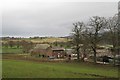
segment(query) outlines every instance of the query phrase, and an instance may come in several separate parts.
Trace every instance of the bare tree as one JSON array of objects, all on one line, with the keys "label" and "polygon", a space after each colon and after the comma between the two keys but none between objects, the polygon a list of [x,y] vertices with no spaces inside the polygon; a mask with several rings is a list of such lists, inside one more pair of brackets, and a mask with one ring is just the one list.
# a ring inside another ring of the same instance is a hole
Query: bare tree
[{"label": "bare tree", "polygon": [[[118,28],[117,32],[118,36],[117,35],[118,39],[117,37],[118,43],[117,42],[118,50],[117,52],[120,56],[120,0],[118,3],[118,22],[117,20],[118,24]],[[120,64],[120,60],[119,58],[119,62]]]},{"label": "bare tree", "polygon": [[89,34],[88,32],[89,37],[90,45],[93,51],[94,57],[94,63],[96,63],[96,59],[97,49],[97,45],[101,39],[100,38],[100,32],[102,32],[103,31],[105,26],[106,26],[106,19],[104,17],[94,16],[91,18],[90,17],[89,28],[88,27]]},{"label": "bare tree", "polygon": [[75,47],[75,51],[77,55],[77,59],[80,60],[80,45],[82,42],[82,30],[84,26],[84,23],[82,22],[78,22],[73,24],[74,26],[73,31],[72,29],[73,33],[73,43]]},{"label": "bare tree", "polygon": [[83,44],[81,48],[82,56],[81,60],[84,61],[84,60],[91,51],[90,46],[89,36],[88,35],[88,30],[86,26],[82,33],[82,44]]},{"label": "bare tree", "polygon": [[119,42],[118,37],[119,39],[119,34],[118,21],[118,16],[116,15],[114,16],[109,18],[108,20],[108,24],[106,25],[108,25],[108,29],[110,33],[109,37],[110,35],[110,39],[112,43],[111,42],[112,46],[112,49],[111,50],[113,54],[114,60],[113,58],[113,63],[115,66],[115,57],[117,53],[117,49],[119,45],[118,44],[118,40]]}]

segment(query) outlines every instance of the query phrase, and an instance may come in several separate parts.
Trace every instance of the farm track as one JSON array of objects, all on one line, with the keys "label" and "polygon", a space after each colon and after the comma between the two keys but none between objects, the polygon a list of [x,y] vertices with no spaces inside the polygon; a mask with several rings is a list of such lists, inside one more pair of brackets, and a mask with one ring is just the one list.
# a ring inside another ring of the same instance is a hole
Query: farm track
[{"label": "farm track", "polygon": [[[60,62],[65,62],[69,63],[73,62],[76,63],[80,63],[78,62],[77,62],[74,60],[69,61],[64,59],[65,60],[61,59],[53,59],[43,58],[39,58],[33,57],[29,55],[23,54],[3,54],[2,57],[2,59],[6,59],[15,60],[30,61],[35,62],[53,62],[51,63]],[[109,65],[108,63],[108,65],[100,63],[95,64],[92,62],[87,61],[85,62],[87,65],[92,64],[97,66],[100,67],[112,66],[113,65]],[[116,67],[118,67],[117,65]]]},{"label": "farm track", "polygon": [[67,60],[60,60],[62,59],[58,60],[50,60],[47,58],[37,58],[33,57],[26,55],[28,56],[23,55],[9,54],[6,54],[2,55],[2,57],[3,61],[5,59],[18,60],[28,61],[39,62],[65,62]]}]

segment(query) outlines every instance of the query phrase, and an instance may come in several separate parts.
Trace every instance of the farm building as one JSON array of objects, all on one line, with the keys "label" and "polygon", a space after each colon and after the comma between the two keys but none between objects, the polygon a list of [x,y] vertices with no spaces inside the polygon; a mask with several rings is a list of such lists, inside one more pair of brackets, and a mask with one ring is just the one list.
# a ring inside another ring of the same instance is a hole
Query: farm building
[{"label": "farm building", "polygon": [[54,57],[59,58],[64,58],[65,54],[65,49],[64,48],[54,47],[56,48],[52,48],[52,53]]},{"label": "farm building", "polygon": [[64,48],[54,47],[55,48],[52,47],[48,44],[36,44],[36,45],[31,51],[30,49],[31,56],[43,56],[48,57],[61,58],[65,56]]},{"label": "farm building", "polygon": [[31,55],[34,56],[52,56],[52,49],[50,45],[46,44],[36,44],[36,46],[31,50],[30,51]]}]

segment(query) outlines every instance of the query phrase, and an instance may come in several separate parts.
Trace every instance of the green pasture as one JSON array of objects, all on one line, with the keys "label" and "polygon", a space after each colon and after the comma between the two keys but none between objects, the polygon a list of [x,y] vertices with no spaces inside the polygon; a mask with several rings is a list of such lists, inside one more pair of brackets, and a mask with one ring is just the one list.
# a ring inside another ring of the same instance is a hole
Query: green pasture
[{"label": "green pasture", "polygon": [[3,70],[2,75],[2,77],[5,78],[103,78],[101,77],[114,78],[114,77],[117,78],[118,76],[118,68],[116,67],[105,65],[98,65],[83,63],[77,63],[73,62],[69,63],[65,62],[57,62],[59,63],[53,62],[36,62],[28,61],[12,60],[3,60],[2,67],[3,67],[2,72]]},{"label": "green pasture", "polygon": [[22,53],[23,52],[21,48],[7,48],[3,47],[2,49],[2,53]]}]

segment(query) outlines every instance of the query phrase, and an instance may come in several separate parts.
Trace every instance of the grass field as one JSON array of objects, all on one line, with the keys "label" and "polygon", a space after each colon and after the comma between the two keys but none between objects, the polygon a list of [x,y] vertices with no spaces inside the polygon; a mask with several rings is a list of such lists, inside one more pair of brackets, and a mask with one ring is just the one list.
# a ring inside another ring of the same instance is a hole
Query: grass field
[{"label": "grass field", "polygon": [[23,52],[22,49],[18,48],[2,48],[2,53],[22,53]]},{"label": "grass field", "polygon": [[29,61],[13,60],[3,60],[3,70],[2,68],[3,72],[3,78],[93,78],[106,77],[110,78],[112,77],[116,77],[117,79],[118,75],[118,71],[117,67],[115,67],[104,65],[96,65],[84,63],[76,63],[70,62],[72,63],[60,62],[59,63],[53,62],[35,62]]},{"label": "grass field", "polygon": [[[64,38],[52,37],[46,37],[48,38],[40,39],[41,38],[33,39],[27,38],[15,39],[11,40],[14,41],[22,41],[20,40],[32,41],[34,43],[42,43],[47,42],[48,43],[52,43],[57,41],[58,42],[64,42],[71,41],[71,39]],[[8,42],[6,40],[2,40],[2,42]]]},{"label": "grass field", "polygon": [[44,43],[45,42],[52,43],[57,41],[58,42],[65,42],[70,41],[70,39],[68,40],[65,38],[57,38],[53,37],[55,38],[51,38],[39,39],[32,39],[30,40],[34,43]]}]

